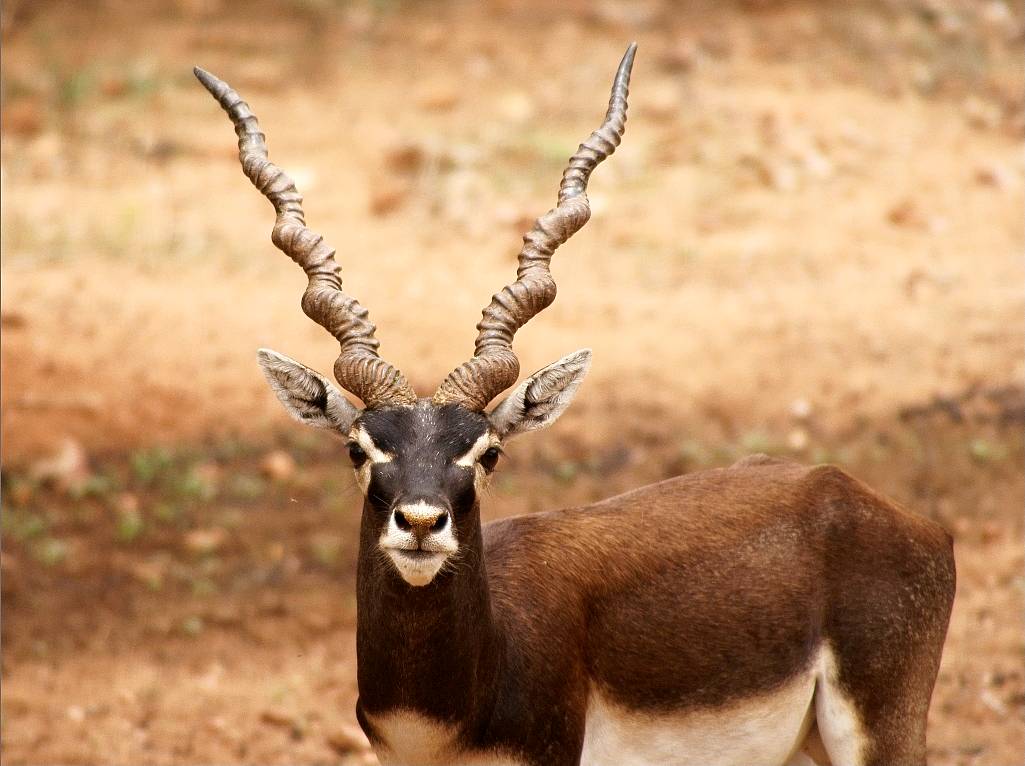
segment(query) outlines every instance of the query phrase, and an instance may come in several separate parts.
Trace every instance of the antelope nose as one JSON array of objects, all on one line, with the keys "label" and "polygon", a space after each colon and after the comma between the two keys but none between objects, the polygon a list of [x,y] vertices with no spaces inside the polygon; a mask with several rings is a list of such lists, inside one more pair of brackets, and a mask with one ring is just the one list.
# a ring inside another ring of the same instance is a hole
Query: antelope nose
[{"label": "antelope nose", "polygon": [[420,502],[413,504],[404,504],[395,509],[394,518],[396,526],[402,531],[411,532],[419,539],[433,532],[439,532],[445,528],[449,520],[449,514],[447,510],[435,505]]}]

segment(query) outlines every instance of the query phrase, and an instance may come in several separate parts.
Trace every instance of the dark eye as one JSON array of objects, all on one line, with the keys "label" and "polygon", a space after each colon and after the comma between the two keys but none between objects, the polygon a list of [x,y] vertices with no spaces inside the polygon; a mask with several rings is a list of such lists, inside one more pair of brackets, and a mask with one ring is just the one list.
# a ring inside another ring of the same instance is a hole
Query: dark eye
[{"label": "dark eye", "polygon": [[368,458],[367,454],[357,442],[353,441],[348,443],[348,451],[350,459],[354,467],[358,469],[365,463]]},{"label": "dark eye", "polygon": [[488,474],[495,469],[502,451],[497,447],[490,447],[483,453],[479,459],[479,462]]}]

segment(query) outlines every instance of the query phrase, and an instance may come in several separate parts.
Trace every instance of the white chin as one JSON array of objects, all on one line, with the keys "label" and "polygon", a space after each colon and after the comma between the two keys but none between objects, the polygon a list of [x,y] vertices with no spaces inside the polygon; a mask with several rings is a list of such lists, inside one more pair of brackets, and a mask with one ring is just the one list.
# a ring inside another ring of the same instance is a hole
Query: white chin
[{"label": "white chin", "polygon": [[405,581],[410,585],[416,587],[425,586],[431,582],[443,566],[448,556],[443,553],[433,553],[428,556],[419,555],[415,557],[408,555],[400,550],[388,549],[387,552],[392,562]]}]

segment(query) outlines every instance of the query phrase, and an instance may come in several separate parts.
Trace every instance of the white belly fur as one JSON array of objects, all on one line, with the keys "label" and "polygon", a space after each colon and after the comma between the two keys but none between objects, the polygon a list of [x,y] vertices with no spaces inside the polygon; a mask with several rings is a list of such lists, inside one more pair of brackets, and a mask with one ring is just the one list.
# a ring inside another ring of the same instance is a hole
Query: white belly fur
[{"label": "white belly fur", "polygon": [[664,766],[692,763],[709,766],[780,766],[792,758],[804,741],[812,720],[812,701],[816,680],[814,668],[774,692],[720,708],[675,713],[657,714],[630,711],[594,691],[590,697],[581,766]]},{"label": "white belly fur", "polygon": [[[820,735],[834,763],[862,764],[867,738],[855,709],[836,684],[836,665],[830,649],[824,646],[809,670],[774,691],[719,708],[661,714],[631,711],[593,690],[589,700],[581,766],[665,766],[692,763],[709,766],[777,766],[815,763],[800,752],[813,720],[818,720]],[[370,718],[389,746],[375,750],[383,766],[520,766],[508,754],[496,752],[468,752],[458,749],[455,730],[415,712],[406,710]]]},{"label": "white belly fur", "polygon": [[[691,762],[709,766],[781,766],[793,756],[806,736],[811,720],[811,702],[816,684],[813,670],[777,692],[724,708],[660,715],[630,711],[593,692],[589,702],[581,766],[665,766]],[[515,762],[498,753],[468,753],[455,747],[455,731],[409,710],[373,718],[372,723],[389,745],[376,752],[383,766],[515,766]]]}]

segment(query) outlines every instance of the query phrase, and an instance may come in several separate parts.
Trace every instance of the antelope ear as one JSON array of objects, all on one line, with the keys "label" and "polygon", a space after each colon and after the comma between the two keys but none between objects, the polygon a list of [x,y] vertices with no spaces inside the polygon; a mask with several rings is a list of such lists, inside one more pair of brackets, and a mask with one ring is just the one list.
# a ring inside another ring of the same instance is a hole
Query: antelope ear
[{"label": "antelope ear", "polygon": [[590,349],[581,349],[538,371],[525,380],[503,401],[490,413],[489,418],[500,438],[507,439],[519,434],[543,429],[554,423],[569,405],[589,369],[592,355]]},{"label": "antelope ear", "polygon": [[271,388],[293,418],[300,422],[316,427],[338,431],[343,435],[347,434],[359,412],[328,379],[313,370],[290,358],[268,349],[259,349],[257,354],[258,362]]}]

